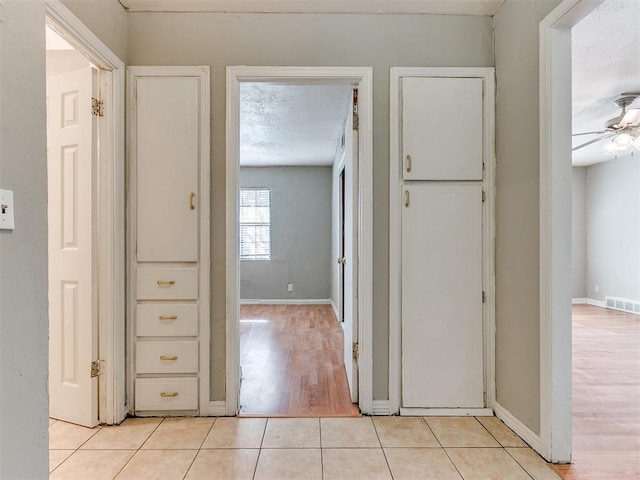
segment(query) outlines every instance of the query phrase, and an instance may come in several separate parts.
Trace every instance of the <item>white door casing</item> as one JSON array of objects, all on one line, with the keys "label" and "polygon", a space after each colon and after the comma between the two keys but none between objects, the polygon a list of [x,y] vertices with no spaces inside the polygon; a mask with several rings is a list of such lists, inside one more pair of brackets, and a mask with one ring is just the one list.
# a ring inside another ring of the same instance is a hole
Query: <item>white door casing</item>
[{"label": "white door casing", "polygon": [[351,398],[355,404],[358,400],[358,362],[357,358],[358,344],[358,317],[357,304],[358,278],[357,271],[358,251],[357,247],[358,221],[357,181],[358,177],[358,131],[353,129],[353,108],[351,108],[347,120],[346,128],[351,130],[347,136],[344,170],[345,181],[344,200],[345,204],[344,233],[344,257],[345,261],[342,267],[344,271],[344,298],[341,304],[344,306],[343,319],[344,351],[344,361]]},{"label": "white door casing", "polygon": [[49,280],[49,371],[50,417],[90,427],[98,424],[98,379],[91,376],[91,362],[97,359],[97,303],[95,249],[94,195],[96,150],[97,118],[91,114],[91,97],[97,97],[94,88],[97,72],[89,68],[47,79],[48,171]]},{"label": "white door casing", "polygon": [[402,219],[402,406],[406,408],[484,408],[482,313],[482,185],[440,185],[424,184],[404,186],[406,198]]}]

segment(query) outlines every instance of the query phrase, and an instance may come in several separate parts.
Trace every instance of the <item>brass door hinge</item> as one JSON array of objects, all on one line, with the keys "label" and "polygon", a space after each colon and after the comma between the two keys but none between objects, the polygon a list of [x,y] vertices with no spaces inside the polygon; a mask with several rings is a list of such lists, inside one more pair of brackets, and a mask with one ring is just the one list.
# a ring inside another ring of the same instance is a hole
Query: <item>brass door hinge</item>
[{"label": "brass door hinge", "polygon": [[359,123],[358,102],[358,89],[353,89],[353,123],[352,128],[355,132],[359,130]]},{"label": "brass door hinge", "polygon": [[359,357],[359,347],[358,342],[353,342],[352,345],[352,357],[354,361],[357,361]]},{"label": "brass door hinge", "polygon": [[92,97],[91,102],[91,111],[92,115],[99,116],[101,117],[104,116],[104,101],[98,99],[94,97]]},{"label": "brass door hinge", "polygon": [[103,374],[104,372],[103,366],[104,360],[97,360],[91,362],[91,378],[93,378]]}]

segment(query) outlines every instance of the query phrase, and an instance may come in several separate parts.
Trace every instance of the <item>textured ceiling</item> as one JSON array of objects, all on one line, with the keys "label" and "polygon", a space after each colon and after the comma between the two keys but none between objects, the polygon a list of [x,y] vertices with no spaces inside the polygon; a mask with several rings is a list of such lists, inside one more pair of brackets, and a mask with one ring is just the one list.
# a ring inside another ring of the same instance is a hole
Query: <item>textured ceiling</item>
[{"label": "textured ceiling", "polygon": [[240,83],[240,165],[248,166],[332,165],[347,115],[353,87],[346,85],[289,85],[266,83]]},{"label": "textured ceiling", "polygon": [[172,12],[187,11],[236,12],[289,13],[414,13],[437,14],[486,15],[493,16],[504,0],[119,0],[122,5],[130,11],[168,11]]},{"label": "textured ceiling", "polygon": [[[622,92],[640,91],[640,0],[607,0],[572,29],[572,71],[573,133],[603,130],[606,121],[619,115],[621,110],[612,103]],[[601,141],[573,153],[573,165],[587,165],[611,159],[603,154],[602,147],[606,141]],[[584,135],[574,138],[574,147],[597,136]],[[640,107],[640,98],[633,103],[632,107]]]}]

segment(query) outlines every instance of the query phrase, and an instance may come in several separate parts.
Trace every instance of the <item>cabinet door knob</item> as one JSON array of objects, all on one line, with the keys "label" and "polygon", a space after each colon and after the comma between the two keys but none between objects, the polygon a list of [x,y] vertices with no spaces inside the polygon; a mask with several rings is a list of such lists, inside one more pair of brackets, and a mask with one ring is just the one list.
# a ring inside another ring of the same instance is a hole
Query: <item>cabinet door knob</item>
[{"label": "cabinet door knob", "polygon": [[162,315],[158,317],[160,318],[159,319],[163,321],[169,321],[176,320],[178,317],[176,315],[170,316]]},{"label": "cabinet door knob", "polygon": [[158,280],[157,283],[160,286],[170,286],[175,284],[175,281],[173,280]]},{"label": "cabinet door knob", "polygon": [[176,397],[180,394],[177,392],[162,392],[161,391],[160,396],[164,398]]},{"label": "cabinet door knob", "polygon": [[161,355],[160,358],[160,360],[167,361],[174,361],[178,359],[178,356]]}]

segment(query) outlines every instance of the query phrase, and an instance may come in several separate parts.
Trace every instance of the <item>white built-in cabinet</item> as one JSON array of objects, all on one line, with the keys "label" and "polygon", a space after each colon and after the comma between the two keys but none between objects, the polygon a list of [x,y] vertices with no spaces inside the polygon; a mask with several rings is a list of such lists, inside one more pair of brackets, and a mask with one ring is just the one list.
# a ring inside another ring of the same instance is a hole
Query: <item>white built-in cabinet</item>
[{"label": "white built-in cabinet", "polygon": [[205,413],[208,408],[209,376],[209,181],[209,67],[128,67],[128,123],[130,196],[129,200],[130,282],[130,330],[129,355],[134,414],[140,415]]},{"label": "white built-in cabinet", "polygon": [[[429,72],[405,72],[397,77],[398,122],[396,166],[401,169],[396,180],[392,175],[392,189],[401,194],[392,200],[392,215],[396,212],[400,232],[392,232],[392,249],[395,242],[400,251],[392,259],[392,275],[397,272],[396,285],[392,277],[392,305],[397,304],[400,317],[400,377],[399,408],[404,413],[433,410],[466,409],[465,413],[486,411],[492,359],[486,336],[491,334],[486,302],[492,290],[492,214],[489,204],[493,197],[492,184],[488,179],[487,170],[493,167],[492,142],[493,95],[487,96],[487,89],[492,88],[492,71],[484,69],[477,75],[456,71],[454,76],[433,69]],[[393,297],[394,286],[399,287],[397,299]]]}]

